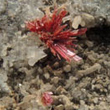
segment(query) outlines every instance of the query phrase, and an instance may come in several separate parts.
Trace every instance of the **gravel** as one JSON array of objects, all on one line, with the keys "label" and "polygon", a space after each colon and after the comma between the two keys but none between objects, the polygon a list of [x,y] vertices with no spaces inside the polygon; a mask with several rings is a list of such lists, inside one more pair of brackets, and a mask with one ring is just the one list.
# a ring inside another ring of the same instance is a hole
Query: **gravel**
[{"label": "gravel", "polygon": [[[102,0],[91,0],[93,1],[85,0],[50,0],[4,0],[0,0],[0,110],[65,110],[110,110],[110,55],[110,40],[109,36],[110,22],[109,0],[104,1]],[[49,7],[53,9],[55,1],[56,1],[58,6],[65,6],[69,12],[63,22],[70,23],[70,26],[76,29],[80,27],[88,27],[87,36],[78,37],[78,42],[77,49],[76,53],[81,57],[82,57],[82,61],[77,63],[73,62],[69,63],[64,60],[60,60],[49,52],[38,38],[39,36],[35,34],[28,32],[25,28],[25,22],[31,19],[40,18],[44,15],[44,11]],[[42,92],[43,93],[48,91],[53,92],[52,99],[53,97],[54,101],[51,106],[44,106],[41,101]],[[104,25],[104,21],[106,22]]]}]

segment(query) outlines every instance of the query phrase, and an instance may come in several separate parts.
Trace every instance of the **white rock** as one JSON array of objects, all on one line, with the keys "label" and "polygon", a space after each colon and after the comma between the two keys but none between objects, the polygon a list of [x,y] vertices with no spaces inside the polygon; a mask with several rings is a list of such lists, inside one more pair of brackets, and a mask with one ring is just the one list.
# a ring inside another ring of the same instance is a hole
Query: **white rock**
[{"label": "white rock", "polygon": [[82,20],[81,16],[76,16],[73,21],[72,23],[72,27],[75,29],[77,29],[79,25],[80,23],[81,25],[81,20]]},{"label": "white rock", "polygon": [[34,66],[35,63],[39,60],[47,56],[46,55],[45,53],[44,53],[42,48],[38,48],[37,46],[32,46],[28,48],[27,53],[27,57],[29,60],[28,59],[28,63],[30,66]]}]

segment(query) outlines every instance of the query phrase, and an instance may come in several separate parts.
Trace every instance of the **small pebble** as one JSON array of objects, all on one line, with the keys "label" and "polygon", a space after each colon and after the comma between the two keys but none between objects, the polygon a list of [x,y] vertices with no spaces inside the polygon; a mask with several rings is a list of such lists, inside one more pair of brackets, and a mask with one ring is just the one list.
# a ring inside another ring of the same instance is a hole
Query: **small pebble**
[{"label": "small pebble", "polygon": [[80,104],[83,105],[85,104],[85,101],[84,100],[80,100]]},{"label": "small pebble", "polygon": [[41,75],[43,72],[43,71],[40,66],[38,69],[38,71]]},{"label": "small pebble", "polygon": [[110,94],[107,98],[107,102],[110,103]]},{"label": "small pebble", "polygon": [[56,70],[59,66],[59,62],[55,62],[53,65],[53,66]]},{"label": "small pebble", "polygon": [[98,98],[96,96],[93,100],[93,101],[96,105],[98,102]]},{"label": "small pebble", "polygon": [[88,40],[86,40],[85,43],[88,47],[93,47],[94,44],[92,44],[94,43]]},{"label": "small pebble", "polygon": [[55,77],[51,79],[52,82],[56,84],[58,83],[59,79],[59,77]]},{"label": "small pebble", "polygon": [[65,73],[66,71],[67,73],[71,71],[71,66],[69,65],[67,65],[63,68]]},{"label": "small pebble", "polygon": [[108,89],[110,92],[110,85],[108,85]]},{"label": "small pebble", "polygon": [[6,8],[7,4],[5,0],[0,0],[0,14],[4,13],[6,10]]},{"label": "small pebble", "polygon": [[77,29],[80,24],[81,24],[81,20],[82,20],[81,16],[75,16],[73,21],[72,26],[74,29]]},{"label": "small pebble", "polygon": [[56,70],[54,71],[54,75],[58,76],[62,75],[63,72],[62,69],[60,70]]},{"label": "small pebble", "polygon": [[46,68],[49,73],[53,73],[53,71],[50,65],[47,65]]},{"label": "small pebble", "polygon": [[49,79],[50,77],[49,73],[45,73],[44,76],[46,79]]},{"label": "small pebble", "polygon": [[57,106],[56,105],[55,110],[64,110],[64,105],[61,104]]},{"label": "small pebble", "polygon": [[60,94],[67,93],[67,92],[63,87],[59,86],[56,90],[57,93]]}]

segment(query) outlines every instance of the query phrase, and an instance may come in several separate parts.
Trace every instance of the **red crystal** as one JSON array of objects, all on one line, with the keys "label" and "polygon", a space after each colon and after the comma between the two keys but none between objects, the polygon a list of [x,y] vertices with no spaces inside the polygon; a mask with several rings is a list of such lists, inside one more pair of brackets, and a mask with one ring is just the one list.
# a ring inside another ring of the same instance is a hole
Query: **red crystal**
[{"label": "red crystal", "polygon": [[53,100],[51,96],[53,93],[51,92],[44,92],[42,95],[42,99],[41,100],[44,105],[47,106],[51,105],[53,102]]},{"label": "red crystal", "polygon": [[46,14],[43,18],[34,20],[32,21],[30,21],[26,23],[26,27],[31,31],[37,33],[41,35],[40,39],[49,47],[52,53],[60,58],[60,56],[61,56],[68,61],[71,61],[72,59],[76,61],[79,61],[81,58],[76,55],[72,50],[74,50],[75,44],[72,43],[78,40],[75,39],[77,38],[72,36],[78,36],[84,34],[87,30],[88,29],[84,28],[72,31],[73,30],[67,29],[69,30],[64,30],[67,25],[61,25],[62,23],[62,19],[67,13],[68,12],[64,9],[59,10],[55,8],[55,10],[53,12],[52,16]]}]

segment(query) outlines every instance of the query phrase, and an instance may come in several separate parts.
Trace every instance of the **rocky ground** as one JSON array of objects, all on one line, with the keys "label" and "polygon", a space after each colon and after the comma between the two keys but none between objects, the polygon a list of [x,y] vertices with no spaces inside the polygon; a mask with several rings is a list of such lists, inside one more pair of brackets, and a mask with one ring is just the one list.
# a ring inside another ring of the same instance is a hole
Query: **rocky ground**
[{"label": "rocky ground", "polygon": [[[109,24],[110,20],[110,11],[109,1],[97,0],[91,0],[93,1],[85,0],[69,0],[71,1],[63,0],[56,0],[58,6],[66,5],[65,6],[69,12],[69,15],[64,18],[62,22],[70,21],[72,28],[76,29],[79,27],[88,27],[87,34],[78,38],[78,46],[76,52],[81,58],[82,56],[82,61],[77,63],[73,62],[69,63],[64,60],[60,60],[56,57],[51,54],[51,53],[43,44],[38,38],[39,36],[30,32],[25,29],[25,21],[35,19],[36,17],[41,18],[44,14],[44,12],[47,7],[54,7],[55,1],[50,0],[0,0],[0,110],[110,110],[110,48],[110,28]],[[42,93],[48,91],[54,92],[52,96],[54,100],[53,104],[50,106],[44,106],[41,102],[41,97]]]}]

